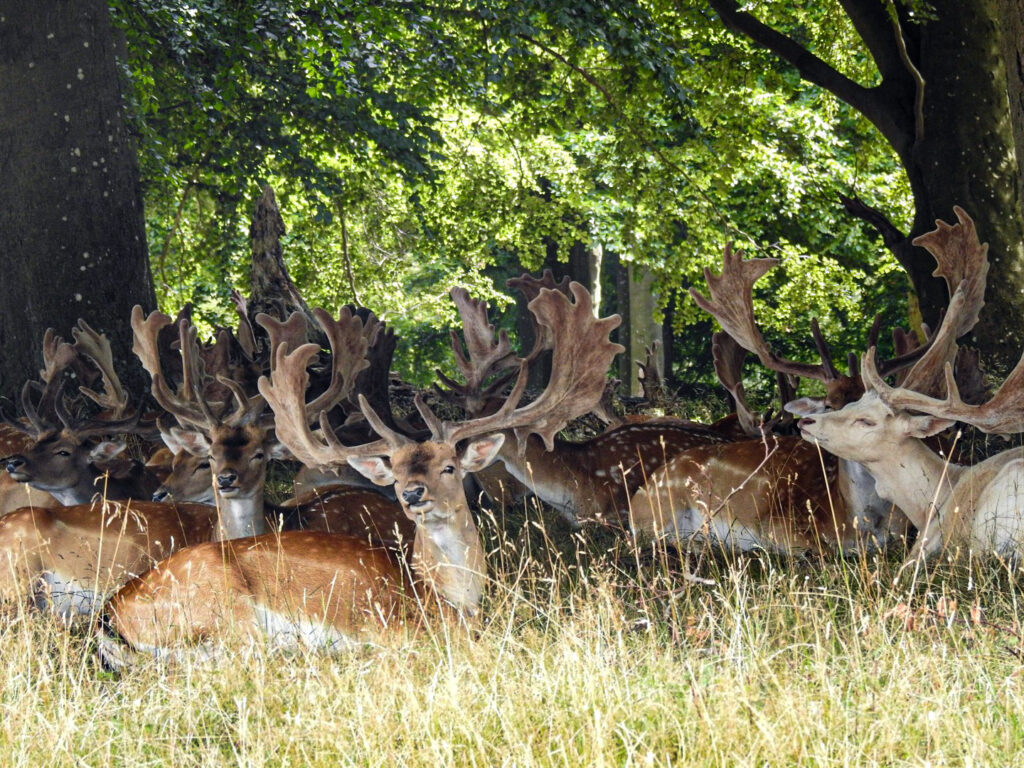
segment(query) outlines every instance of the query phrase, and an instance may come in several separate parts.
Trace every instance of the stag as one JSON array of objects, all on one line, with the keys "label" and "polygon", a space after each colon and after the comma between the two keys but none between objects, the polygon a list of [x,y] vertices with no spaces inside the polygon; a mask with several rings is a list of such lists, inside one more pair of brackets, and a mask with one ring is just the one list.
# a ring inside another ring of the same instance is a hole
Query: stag
[{"label": "stag", "polygon": [[[706,540],[745,550],[762,548],[790,553],[837,550],[848,553],[884,545],[893,533],[905,530],[902,516],[889,514],[894,500],[912,524],[920,528],[924,518],[875,486],[877,476],[853,454],[832,451],[828,442],[821,445],[831,453],[821,456],[814,447],[790,437],[763,442],[742,442],[725,446],[695,449],[674,458],[632,499],[631,522],[634,530],[677,541]],[[830,353],[815,322],[814,338],[823,362],[817,366],[782,359],[770,349],[755,324],[751,286],[776,263],[775,259],[742,260],[742,255],[726,248],[720,277],[705,271],[711,299],[691,290],[700,306],[712,314],[738,343],[775,371],[823,380],[828,393],[824,402],[805,399],[788,404],[786,408],[804,415],[842,407],[825,415],[848,412],[847,402],[862,396],[865,387],[854,363],[848,376],[840,374],[831,362]],[[951,280],[967,278],[949,312],[956,315],[925,344],[888,362],[886,373],[898,372],[919,361],[908,376],[923,377],[921,362],[955,354],[947,342],[950,333],[964,333],[975,323],[982,304],[987,267],[986,248],[978,243],[973,227],[963,226],[951,234],[942,229],[918,239],[938,259],[939,272]],[[872,346],[877,333],[877,321],[868,340]],[[807,417],[800,426],[808,427]]]},{"label": "stag", "polygon": [[[535,432],[550,447],[555,433],[571,419],[589,411],[600,399],[609,362],[622,348],[608,339],[619,318],[595,319],[589,295],[579,284],[571,285],[572,300],[556,292],[542,290],[529,309],[549,333],[541,343],[552,348],[552,375],[543,393],[530,404],[520,405],[533,355],[520,361],[515,385],[506,403],[494,414],[456,423],[439,420],[419,397],[415,405],[431,430],[431,438],[419,443],[388,427],[362,396],[360,408],[380,439],[348,448],[340,442],[320,407],[306,402],[307,364],[320,349],[307,343],[291,351],[287,342],[274,347],[275,364],[269,377],[260,380],[260,391],[275,411],[278,437],[306,466],[329,468],[349,463],[380,485],[393,484],[406,515],[417,525],[410,571],[361,538],[321,533],[291,532],[202,545],[179,553],[119,592],[108,606],[109,627],[133,648],[176,657],[187,644],[223,635],[231,624],[249,633],[269,635],[275,642],[341,648],[380,632],[400,628],[408,615],[420,616],[423,605],[460,620],[473,621],[479,614],[485,570],[483,549],[462,484],[463,476],[493,462],[509,433],[524,438]],[[104,637],[104,652],[111,663],[125,662],[125,646]],[[310,429],[319,409],[320,430]]]}]

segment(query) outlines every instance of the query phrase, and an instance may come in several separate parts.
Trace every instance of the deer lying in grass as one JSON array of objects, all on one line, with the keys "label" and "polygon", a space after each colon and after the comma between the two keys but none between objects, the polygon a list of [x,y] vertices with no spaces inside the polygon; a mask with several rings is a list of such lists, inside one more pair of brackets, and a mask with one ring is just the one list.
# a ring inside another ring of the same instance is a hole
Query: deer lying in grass
[{"label": "deer lying in grass", "polygon": [[[261,379],[260,390],[276,413],[278,437],[308,466],[331,467],[347,461],[379,484],[394,484],[405,513],[417,524],[410,572],[380,549],[359,538],[321,533],[284,533],[203,545],[184,550],[125,587],[108,605],[109,627],[133,648],[176,658],[186,645],[223,636],[233,625],[246,634],[265,635],[278,644],[339,648],[400,626],[407,616],[419,617],[422,606],[434,606],[469,621],[479,614],[485,568],[483,550],[462,485],[462,476],[493,461],[505,440],[502,430],[539,433],[549,446],[555,434],[569,420],[590,410],[600,398],[608,365],[621,348],[607,339],[619,318],[595,319],[586,290],[573,284],[574,303],[557,292],[544,291],[529,307],[547,330],[553,353],[552,376],[543,394],[527,406],[519,406],[532,357],[522,361],[517,381],[506,404],[496,414],[459,423],[440,422],[419,398],[416,405],[431,429],[432,439],[417,443],[387,427],[362,396],[359,401],[365,417],[383,439],[357,447],[343,447],[321,413],[319,433],[309,429],[318,411],[305,402],[306,366],[319,349],[307,344],[289,353],[286,343],[277,347],[270,379]],[[112,664],[125,662],[125,648],[105,637],[102,650]]]},{"label": "deer lying in grass", "polygon": [[[921,531],[910,558],[963,548],[1017,559],[1024,547],[1024,449],[1009,449],[969,468],[951,464],[927,448],[920,439],[962,421],[990,433],[1016,433],[1024,430],[1024,402],[1021,398],[1024,356],[991,399],[977,406],[963,401],[954,366],[956,339],[972,327],[978,314],[969,298],[970,286],[965,280],[956,291],[938,333],[940,339],[897,388],[888,385],[874,363],[874,349],[864,355],[863,370],[868,392],[858,401],[837,412],[808,414],[798,423],[804,437],[835,453],[861,461],[875,477],[879,493],[899,504]],[[961,209],[955,208],[960,223],[952,226],[940,222],[935,237],[951,240],[973,235],[973,223]]]},{"label": "deer lying in grass", "polygon": [[[50,329],[45,333],[43,347],[44,364],[40,382],[27,382],[22,391],[22,406],[28,423],[34,431],[32,444],[6,458],[6,469],[13,479],[47,492],[66,505],[88,503],[96,494],[108,499],[150,498],[159,482],[137,462],[119,458],[127,445],[122,441],[96,438],[109,437],[138,429],[139,414],[130,409],[128,396],[117,377],[108,340],[81,320],[73,331],[75,344],[67,344]],[[86,369],[80,358],[90,359],[102,376],[103,391],[98,393],[83,386],[79,390],[104,409],[99,416],[85,419],[74,416],[65,405],[63,395],[64,373],[77,366],[79,376]],[[33,401],[33,392],[39,392],[38,401]]]},{"label": "deer lying in grass", "polygon": [[[646,477],[673,456],[695,446],[725,442],[735,439],[733,434],[708,425],[673,419],[662,419],[621,425],[580,443],[557,438],[549,445],[534,436],[517,440],[509,431],[498,456],[513,478],[559,512],[573,525],[590,521],[622,526],[628,518],[629,496],[644,483]],[[465,348],[453,330],[452,348],[463,383],[439,374],[446,388],[442,395],[463,408],[470,417],[478,417],[497,409],[510,374],[518,370],[508,337],[503,331],[497,334],[488,320],[486,302],[472,299],[461,287],[450,291],[462,319]],[[548,273],[542,281],[526,275],[511,282],[529,297],[544,289],[565,292],[563,285],[555,284]],[[493,489],[502,479],[484,475],[480,481],[492,499],[503,495]],[[539,328],[534,335],[541,340],[545,331]]]},{"label": "deer lying in grass", "polygon": [[[771,438],[764,441],[695,448],[670,460],[632,499],[631,522],[633,530],[679,542],[706,540],[743,550],[764,549],[792,553],[836,550],[847,553],[885,545],[894,529],[890,503],[895,502],[917,528],[925,523],[915,508],[905,508],[906,497],[895,498],[876,487],[876,475],[852,453],[833,449],[833,440],[820,443],[831,454],[821,455],[814,447],[789,438]],[[744,260],[726,248],[721,277],[705,271],[712,299],[706,299],[693,291],[700,306],[715,316],[730,335],[772,369],[821,379],[827,384],[827,403],[836,408],[863,392],[863,385],[852,364],[850,376],[841,376],[832,364],[827,346],[815,326],[815,340],[823,361],[819,367],[782,360],[767,345],[754,321],[751,286],[778,261],[771,259]],[[986,249],[978,243],[972,226],[949,233],[941,229],[918,240],[935,254],[940,272],[951,281],[967,277],[954,305],[960,318],[955,328],[960,335],[973,326],[981,305],[987,268]],[[953,359],[945,334],[936,334],[931,343],[887,364],[889,373],[919,359],[908,379],[921,380],[920,367],[925,360]],[[826,404],[805,399],[786,406],[795,412],[825,411]],[[842,418],[829,413],[829,424]],[[897,517],[896,533],[904,530]],[[806,418],[800,426],[812,428]]]}]

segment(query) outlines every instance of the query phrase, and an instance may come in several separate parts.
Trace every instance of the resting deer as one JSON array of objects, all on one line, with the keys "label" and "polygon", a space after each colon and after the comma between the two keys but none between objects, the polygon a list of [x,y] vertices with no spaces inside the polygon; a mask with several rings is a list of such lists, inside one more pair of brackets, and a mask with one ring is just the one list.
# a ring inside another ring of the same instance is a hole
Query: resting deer
[{"label": "resting deer", "polygon": [[[948,462],[930,450],[920,439],[962,421],[989,433],[1016,433],[1024,430],[1024,400],[1021,395],[1024,372],[1024,356],[991,399],[977,406],[965,401],[955,370],[956,339],[968,332],[977,320],[977,302],[972,299],[971,280],[965,279],[955,292],[929,354],[923,357],[898,387],[890,387],[874,363],[874,349],[864,355],[863,370],[868,392],[858,401],[837,412],[806,415],[799,423],[803,436],[837,454],[861,460],[875,478],[879,493],[899,504],[921,531],[910,558],[962,547],[1017,558],[1024,547],[1024,506],[1020,489],[1024,488],[1024,449],[1004,451],[976,465],[965,468]],[[978,244],[972,220],[959,208],[954,208],[960,223],[951,226],[939,221],[937,230],[924,237],[926,246],[947,242],[972,243],[976,252],[988,249]]]},{"label": "resting deer", "polygon": [[[379,484],[394,484],[405,514],[417,524],[410,573],[386,554],[359,538],[321,533],[287,532],[238,541],[206,544],[180,552],[125,588],[109,602],[109,627],[133,648],[176,657],[183,645],[221,636],[232,622],[244,632],[269,636],[274,642],[340,648],[401,624],[406,614],[419,615],[420,606],[437,606],[469,621],[478,615],[484,587],[484,552],[462,485],[462,476],[492,462],[505,441],[504,431],[535,432],[550,446],[556,432],[569,420],[590,410],[600,398],[608,365],[621,348],[607,339],[619,318],[595,319],[588,293],[575,283],[571,288],[575,301],[546,290],[529,305],[539,322],[552,333],[553,373],[544,392],[528,405],[520,406],[531,358],[521,361],[517,382],[506,404],[492,415],[457,423],[441,422],[418,397],[416,406],[432,431],[432,439],[417,443],[386,426],[362,396],[361,410],[382,439],[353,448],[342,445],[321,412],[319,432],[310,431],[319,409],[305,400],[308,361],[320,350],[311,344],[289,352],[286,344],[275,347],[275,363],[269,378],[260,379],[260,391],[275,411],[278,437],[308,466],[329,467],[348,462]],[[123,660],[123,648],[106,639],[104,649],[110,661]]]},{"label": "resting deer", "polygon": [[[247,396],[242,382],[220,376],[218,382],[229,390],[234,403],[208,403],[202,392],[208,388],[194,328],[184,319],[178,320],[179,340],[185,376],[176,392],[167,386],[160,353],[160,334],[173,320],[158,312],[144,318],[140,307],[133,310],[134,349],[152,378],[154,399],[185,428],[163,429],[164,438],[175,453],[172,471],[159,492],[175,499],[215,503],[219,514],[218,540],[262,535],[277,526],[267,512],[287,520],[288,526],[366,533],[377,543],[392,546],[411,539],[411,530],[395,503],[371,491],[325,493],[305,504],[269,509],[263,497],[268,460],[289,455],[274,435],[274,419],[261,395]],[[357,377],[367,366],[366,353],[369,342],[362,321],[345,308],[337,321],[319,309],[314,314],[331,347],[333,366],[329,385],[310,406],[316,411],[329,410],[348,396]],[[304,343],[306,336],[305,322],[297,315],[282,323],[261,314],[258,319],[274,347]]]},{"label": "resting deer", "polygon": [[[27,420],[34,432],[31,446],[6,458],[6,469],[13,479],[49,493],[64,505],[88,503],[97,494],[107,499],[150,498],[158,483],[138,462],[118,458],[125,449],[125,442],[95,439],[138,430],[139,414],[129,409],[129,399],[115,372],[109,343],[105,336],[94,331],[82,319],[73,330],[74,344],[66,343],[50,329],[45,333],[43,346],[44,364],[40,382],[27,382],[22,391],[22,405]],[[62,395],[65,371],[79,363],[80,356],[88,359],[100,370],[104,391],[96,392],[83,386],[79,390],[104,409],[102,418],[80,419],[68,412]],[[33,401],[33,392],[40,392],[38,401]]]},{"label": "resting deer", "polygon": [[[730,441],[734,437],[711,426],[679,420],[656,420],[622,425],[581,443],[556,438],[550,446],[535,438],[516,441],[509,432],[498,456],[512,477],[558,511],[572,524],[594,521],[621,526],[628,518],[629,496],[644,483],[646,477],[674,455],[694,446]],[[439,373],[448,391],[442,395],[463,407],[469,416],[479,416],[497,407],[501,394],[517,368],[506,332],[497,333],[488,320],[486,302],[472,299],[463,288],[454,288],[450,293],[461,315],[465,347],[453,330],[452,347],[463,384]],[[524,275],[514,283],[529,296],[541,290],[561,290],[561,286]],[[491,486],[498,481],[485,477],[481,483],[492,497],[499,495]],[[534,336],[542,340],[546,331],[540,329]]]},{"label": "resting deer", "polygon": [[6,466],[8,457],[30,450],[35,440],[21,429],[8,424],[0,423],[0,516],[21,507],[32,506],[47,508],[60,505],[52,495],[44,491],[33,489],[30,485],[16,481],[10,474],[3,470]]},{"label": "resting deer", "polygon": [[[830,442],[821,445],[833,455],[820,455],[815,448],[785,437],[762,443],[755,442],[694,449],[671,460],[632,498],[631,521],[634,530],[675,540],[707,539],[740,549],[762,548],[786,552],[834,550],[849,552],[886,544],[895,523],[897,532],[903,527],[890,517],[890,502],[895,502],[916,527],[923,523],[923,517],[904,507],[904,498],[894,499],[876,487],[876,477],[855,455],[839,452],[838,463]],[[850,376],[842,376],[831,363],[829,351],[815,324],[814,338],[823,362],[820,366],[784,361],[769,348],[753,320],[752,284],[778,262],[774,259],[743,260],[741,255],[726,248],[721,277],[705,272],[712,299],[693,293],[701,307],[715,316],[728,333],[772,369],[825,381],[828,394],[825,403],[803,399],[786,407],[802,413],[825,411],[826,403],[837,408],[863,393],[864,385],[853,364]],[[939,234],[917,239],[935,254],[940,272],[952,281],[968,276],[957,303],[962,333],[972,325],[982,304],[987,263],[985,249],[978,245],[971,226],[946,237],[940,226]],[[950,352],[944,336],[937,333],[929,343],[887,363],[887,372],[902,370],[913,360],[933,359]],[[877,322],[869,343],[877,334]]]}]

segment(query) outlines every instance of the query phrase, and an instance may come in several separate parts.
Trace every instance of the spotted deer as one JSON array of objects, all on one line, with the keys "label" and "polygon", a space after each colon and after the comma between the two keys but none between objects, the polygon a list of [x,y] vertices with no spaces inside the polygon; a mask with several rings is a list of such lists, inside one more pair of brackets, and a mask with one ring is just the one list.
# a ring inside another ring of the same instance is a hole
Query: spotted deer
[{"label": "spotted deer", "polygon": [[[680,420],[666,419],[620,425],[586,441],[573,442],[557,438],[549,445],[534,437],[516,441],[509,432],[498,456],[512,477],[558,511],[573,525],[593,521],[618,526],[627,521],[629,497],[643,484],[648,475],[678,453],[695,446],[729,441],[732,436],[711,426]],[[445,386],[444,396],[464,409],[472,417],[497,409],[503,391],[518,369],[507,334],[503,331],[497,334],[488,320],[486,302],[472,299],[464,289],[456,287],[450,292],[461,316],[465,346],[453,330],[452,347],[462,383],[438,373]],[[525,274],[518,283],[527,282],[530,291],[558,290],[558,286],[535,286],[536,280]],[[492,498],[500,494],[491,487],[500,481],[486,476],[482,479],[485,489]],[[542,329],[535,335],[542,340],[548,331]]]},{"label": "spotted deer", "polygon": [[[463,476],[494,461],[508,434],[537,432],[547,445],[569,420],[590,410],[601,396],[606,369],[621,348],[607,338],[620,318],[595,319],[589,295],[580,285],[570,287],[574,301],[554,291],[542,291],[529,307],[543,327],[551,331],[552,375],[543,393],[530,404],[520,405],[532,357],[521,361],[515,385],[505,405],[491,415],[454,423],[439,420],[419,397],[415,404],[431,430],[431,438],[419,443],[388,427],[361,395],[361,410],[381,439],[358,446],[344,447],[321,412],[319,430],[310,430],[318,409],[306,402],[307,364],[319,350],[308,343],[290,352],[286,344],[275,347],[275,364],[269,377],[260,380],[260,390],[276,414],[278,438],[307,466],[332,467],[347,462],[379,484],[393,484],[406,515],[416,523],[411,572],[361,538],[321,533],[292,532],[203,545],[182,551],[121,590],[108,604],[109,629],[135,650],[176,657],[187,644],[222,636],[232,623],[246,633],[268,636],[276,643],[340,648],[403,625],[403,617],[421,615],[422,606],[471,622],[479,615],[486,567],[483,549],[462,484]],[[126,649],[106,635],[103,650],[111,664],[125,661]]]},{"label": "spotted deer", "polygon": [[[150,498],[157,485],[156,479],[138,462],[122,458],[126,445],[123,441],[103,438],[138,430],[140,413],[130,408],[129,398],[115,372],[109,343],[105,336],[94,331],[81,319],[73,330],[74,344],[67,344],[51,328],[45,333],[43,347],[44,365],[39,382],[27,382],[22,391],[21,402],[33,439],[32,444],[6,458],[6,469],[12,479],[48,493],[65,505],[88,503],[97,494],[107,499]],[[87,359],[99,370],[103,385],[101,393],[80,385],[80,392],[103,408],[99,417],[82,418],[70,412],[63,397],[65,373],[77,366],[82,371],[81,357]]]},{"label": "spotted deer", "polygon": [[[831,442],[820,444],[829,454],[821,454],[813,445],[783,438],[773,441],[694,449],[678,456],[652,475],[650,482],[631,499],[631,526],[636,531],[677,541],[706,540],[743,550],[762,548],[790,553],[837,550],[850,553],[886,544],[891,534],[904,530],[903,516],[889,515],[893,501],[917,528],[925,522],[922,516],[876,486],[876,475],[853,454],[832,451]],[[810,429],[809,413],[826,411],[827,404],[845,414],[865,387],[853,364],[850,376],[841,376],[831,363],[827,346],[815,327],[815,342],[823,361],[820,367],[783,360],[768,347],[754,321],[751,286],[778,261],[774,259],[742,260],[742,255],[726,248],[720,277],[705,271],[711,299],[691,291],[701,307],[715,316],[726,331],[770,368],[825,381],[828,393],[825,402],[802,399],[786,407],[805,416],[800,427]],[[951,281],[965,279],[955,303],[960,321],[955,330],[964,332],[973,326],[981,305],[987,268],[986,249],[978,244],[973,228],[963,225],[952,235],[942,228],[917,241],[929,248],[939,263],[938,271]],[[937,332],[928,343],[889,363],[887,373],[906,368],[909,360],[943,359],[951,352],[945,336]],[[923,368],[915,367],[908,376],[919,376]]]},{"label": "spotted deer", "polygon": [[[378,543],[394,544],[412,535],[394,502],[370,491],[323,494],[306,505],[269,509],[264,497],[267,462],[289,455],[274,435],[274,417],[259,394],[249,396],[244,390],[244,383],[220,376],[218,382],[230,391],[232,402],[209,403],[204,396],[205,385],[196,331],[184,318],[178,322],[182,367],[187,372],[176,392],[167,386],[160,355],[160,333],[172,322],[170,317],[157,312],[144,319],[141,307],[133,311],[134,349],[152,378],[152,391],[157,402],[183,426],[164,429],[164,437],[176,454],[171,473],[159,492],[166,497],[215,503],[219,514],[218,539],[258,536],[276,527],[273,520],[287,518],[288,526],[357,531],[387,531]],[[316,411],[328,411],[349,394],[359,373],[367,367],[366,352],[369,343],[362,321],[345,308],[336,321],[321,309],[313,312],[331,347],[332,364],[330,384],[309,406]],[[306,324],[298,314],[282,323],[262,314],[257,319],[268,335],[272,348],[305,343]]]}]

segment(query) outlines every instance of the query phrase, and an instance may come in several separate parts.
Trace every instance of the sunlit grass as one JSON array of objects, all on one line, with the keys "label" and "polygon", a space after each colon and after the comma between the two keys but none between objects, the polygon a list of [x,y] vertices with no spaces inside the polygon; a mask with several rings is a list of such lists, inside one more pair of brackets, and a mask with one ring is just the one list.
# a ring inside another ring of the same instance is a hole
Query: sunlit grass
[{"label": "sunlit grass", "polygon": [[283,654],[240,643],[225,647],[214,661],[167,666],[145,659],[119,677],[100,668],[89,631],[67,632],[56,619],[17,606],[6,613],[0,629],[0,744],[5,764],[256,765],[718,765],[1011,764],[1023,746],[1019,578],[1012,568],[991,560],[936,564],[915,579],[899,571],[900,556],[813,560],[692,554],[687,565],[715,583],[711,586],[684,583],[679,556],[644,545],[638,549],[600,530],[575,535],[533,513],[483,521],[492,575],[484,625],[475,637],[443,625],[415,637],[401,636],[344,655]]}]

